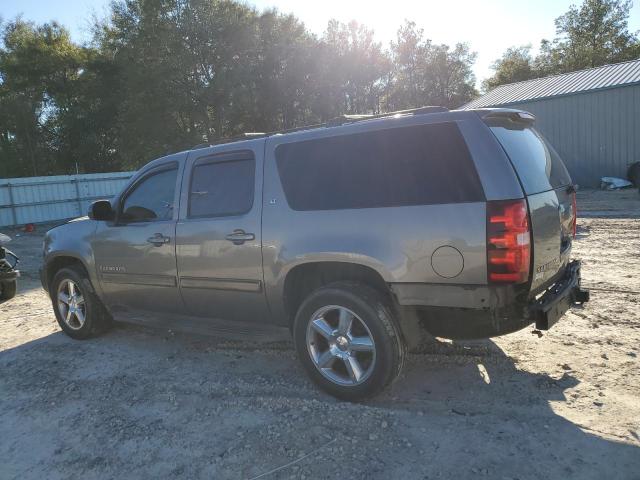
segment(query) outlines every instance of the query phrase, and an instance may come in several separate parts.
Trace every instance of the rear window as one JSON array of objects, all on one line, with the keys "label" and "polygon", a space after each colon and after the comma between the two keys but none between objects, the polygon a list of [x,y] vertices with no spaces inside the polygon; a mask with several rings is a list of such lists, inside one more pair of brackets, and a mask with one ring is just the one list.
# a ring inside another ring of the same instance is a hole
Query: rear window
[{"label": "rear window", "polygon": [[406,127],[331,137],[279,145],[275,152],[278,169],[287,201],[293,210],[332,210],[484,201],[484,194],[464,139],[455,123],[436,124]]},{"label": "rear window", "polygon": [[571,184],[571,180],[566,167],[557,153],[545,140],[539,133],[532,129],[510,125],[494,125],[490,127],[509,157],[527,195],[551,190]]}]

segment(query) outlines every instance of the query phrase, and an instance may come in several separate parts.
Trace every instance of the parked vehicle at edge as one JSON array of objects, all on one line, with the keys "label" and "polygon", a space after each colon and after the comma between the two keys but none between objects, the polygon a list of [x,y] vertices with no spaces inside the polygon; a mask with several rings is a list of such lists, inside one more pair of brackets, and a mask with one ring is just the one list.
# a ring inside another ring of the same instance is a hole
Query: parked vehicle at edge
[{"label": "parked vehicle at edge", "polygon": [[77,219],[47,232],[41,282],[50,295],[60,327],[73,338],[84,339],[115,320],[167,325],[237,328],[256,331],[270,324],[290,327],[299,358],[312,379],[324,390],[342,399],[359,400],[378,393],[399,375],[406,351],[414,347],[422,329],[444,338],[484,338],[513,332],[533,323],[546,330],[574,303],[588,301],[588,292],[580,289],[580,263],[569,259],[576,226],[575,189],[559,156],[533,128],[534,117],[529,113],[505,109],[450,111],[435,106],[372,118],[349,118],[320,127],[200,148],[158,159],[144,166],[116,199],[94,202],[88,218]]},{"label": "parked vehicle at edge", "polygon": [[18,257],[4,246],[7,243],[12,240],[9,236],[0,233],[0,304],[16,296],[17,288],[17,279],[19,276],[19,272],[16,268],[19,260]]}]

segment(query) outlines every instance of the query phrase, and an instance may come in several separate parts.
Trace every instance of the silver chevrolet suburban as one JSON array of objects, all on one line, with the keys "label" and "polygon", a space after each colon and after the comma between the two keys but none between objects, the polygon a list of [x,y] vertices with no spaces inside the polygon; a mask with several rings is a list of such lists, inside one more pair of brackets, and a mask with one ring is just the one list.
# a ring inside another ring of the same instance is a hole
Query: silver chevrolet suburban
[{"label": "silver chevrolet suburban", "polygon": [[50,230],[45,237],[42,284],[50,296],[59,325],[71,337],[82,340],[106,328],[112,319],[189,329],[196,324],[215,332],[225,330],[263,331],[269,324],[290,328],[300,360],[313,381],[330,394],[346,400],[361,400],[379,392],[399,375],[406,351],[415,347],[424,331],[436,336],[458,339],[490,337],[516,331],[534,323],[538,329],[548,329],[573,304],[588,301],[588,292],[580,288],[580,263],[569,258],[576,229],[576,190],[558,154],[533,127],[534,117],[527,112],[505,109],[449,111],[439,107],[424,108],[375,116],[342,117],[323,125],[206,146],[160,158],[143,167],[115,199],[93,202],[88,216]]}]

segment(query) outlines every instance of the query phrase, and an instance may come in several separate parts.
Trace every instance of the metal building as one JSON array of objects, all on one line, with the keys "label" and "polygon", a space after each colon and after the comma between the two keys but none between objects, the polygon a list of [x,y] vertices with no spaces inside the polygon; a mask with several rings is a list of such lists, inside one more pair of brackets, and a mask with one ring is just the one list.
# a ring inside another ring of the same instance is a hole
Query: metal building
[{"label": "metal building", "polygon": [[640,161],[640,59],[631,61],[499,86],[461,108],[501,107],[516,108],[528,111],[536,115],[536,127],[551,143],[563,158],[575,183],[584,186],[598,186],[602,176],[613,176],[625,178],[629,164]]}]

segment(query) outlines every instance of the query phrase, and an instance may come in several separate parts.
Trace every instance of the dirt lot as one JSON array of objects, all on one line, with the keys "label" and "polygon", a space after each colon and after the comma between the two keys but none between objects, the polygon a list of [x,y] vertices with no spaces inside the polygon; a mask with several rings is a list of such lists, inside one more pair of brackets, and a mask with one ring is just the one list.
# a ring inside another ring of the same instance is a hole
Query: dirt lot
[{"label": "dirt lot", "polygon": [[530,328],[501,338],[476,342],[441,342],[428,347],[424,353],[411,355],[402,377],[386,394],[364,405],[341,403],[317,391],[304,376],[289,342],[266,344],[232,341],[122,325],[100,338],[80,343],[60,333],[48,300],[36,279],[42,233],[22,235],[11,246],[23,259],[23,276],[18,297],[0,306],[0,478],[89,478],[343,478],[640,479],[640,197],[637,191],[619,192],[580,192],[579,209],[583,210],[574,254],[584,260],[584,281],[592,290],[592,300],[584,309],[575,309],[540,339]]}]

